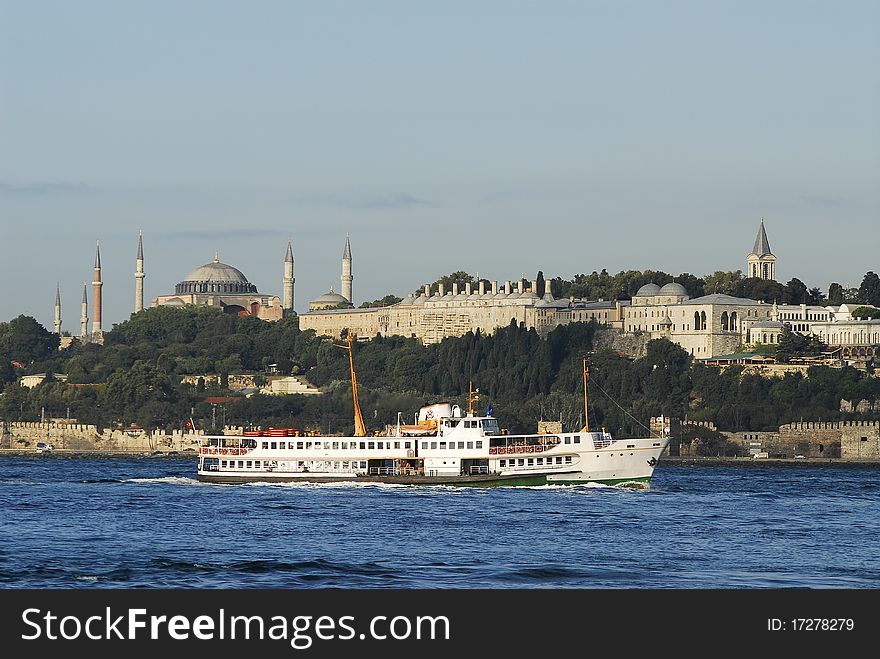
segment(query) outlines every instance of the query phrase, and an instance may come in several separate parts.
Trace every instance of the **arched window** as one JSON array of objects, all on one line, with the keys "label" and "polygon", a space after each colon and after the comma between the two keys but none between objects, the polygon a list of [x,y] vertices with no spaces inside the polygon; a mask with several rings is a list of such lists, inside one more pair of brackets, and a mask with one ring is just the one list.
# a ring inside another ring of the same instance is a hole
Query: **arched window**
[{"label": "arched window", "polygon": [[699,312],[695,312],[694,315],[694,328],[695,330],[699,330],[701,329],[700,322],[700,317]]},{"label": "arched window", "polygon": [[706,315],[705,311],[702,311],[700,317],[701,325],[701,329],[704,329],[703,330],[707,329],[707,322]]},{"label": "arched window", "polygon": [[735,331],[737,328],[736,321],[737,323],[737,314],[734,310],[734,312],[731,312],[730,319],[729,323],[731,331]]},{"label": "arched window", "polygon": [[721,327],[722,331],[726,331],[729,329],[728,326],[728,315],[727,311],[723,311],[721,315]]}]

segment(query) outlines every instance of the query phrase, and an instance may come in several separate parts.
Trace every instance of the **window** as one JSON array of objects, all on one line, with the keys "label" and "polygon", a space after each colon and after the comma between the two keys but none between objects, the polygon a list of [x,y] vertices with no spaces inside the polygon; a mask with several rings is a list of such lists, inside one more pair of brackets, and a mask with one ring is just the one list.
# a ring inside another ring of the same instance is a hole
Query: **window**
[{"label": "window", "polygon": [[400,449],[400,443],[399,441],[395,441],[394,444],[394,449]]},{"label": "window", "polygon": [[404,443],[404,448],[407,449],[411,449],[411,442],[408,441]]},{"label": "window", "polygon": [[269,443],[267,442],[262,442],[261,444],[261,448],[264,449],[268,449],[269,447]]},{"label": "window", "polygon": [[447,444],[445,443],[447,442],[440,442],[439,445],[439,447],[441,450],[446,449]]},{"label": "window", "polygon": [[251,468],[253,467],[253,463],[251,460],[247,460],[249,461],[246,461],[246,466],[247,468]]},{"label": "window", "polygon": [[296,448],[299,449],[303,449],[303,442],[300,441],[296,443]]},{"label": "window", "polygon": [[517,463],[519,467],[520,466],[524,466],[524,459],[518,459]]},{"label": "window", "polygon": [[365,450],[366,448],[366,443],[364,442],[359,442],[359,447],[361,450]]},{"label": "window", "polygon": [[530,466],[534,466],[534,459],[532,458],[528,458],[527,461],[527,465]]},{"label": "window", "polygon": [[473,441],[468,441],[467,444],[467,449],[473,449]]},{"label": "window", "polygon": [[571,442],[571,438],[568,436],[566,436],[564,440],[565,445],[566,444],[570,444]]},{"label": "window", "polygon": [[572,462],[572,456],[565,456],[565,464],[571,464]]},{"label": "window", "polygon": [[437,442],[432,441],[430,447],[432,450],[437,449]]},{"label": "window", "polygon": [[556,457],[556,464],[562,464],[562,457]]},{"label": "window", "polygon": [[332,449],[337,450],[339,447],[339,442],[333,442],[332,445]]},{"label": "window", "polygon": [[477,441],[476,444],[476,449],[482,449],[483,442],[481,441]]},{"label": "window", "polygon": [[459,441],[458,444],[458,449],[463,449],[465,448],[465,444],[463,441]]},{"label": "window", "polygon": [[574,442],[575,444],[579,444],[580,443],[580,439],[579,435],[575,435],[574,438]]},{"label": "window", "polygon": [[368,449],[374,449],[375,447],[375,443],[373,442],[368,442]]},{"label": "window", "polygon": [[271,449],[277,449],[277,442],[271,442]]},{"label": "window", "polygon": [[536,461],[537,461],[537,465],[543,465],[543,458],[537,458]]}]

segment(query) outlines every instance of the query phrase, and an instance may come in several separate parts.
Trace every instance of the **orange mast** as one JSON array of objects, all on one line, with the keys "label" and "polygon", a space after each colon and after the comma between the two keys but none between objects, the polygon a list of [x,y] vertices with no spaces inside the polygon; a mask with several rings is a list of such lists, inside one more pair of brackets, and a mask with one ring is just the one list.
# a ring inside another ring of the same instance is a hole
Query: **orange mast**
[{"label": "orange mast", "polygon": [[588,398],[588,389],[587,387],[588,375],[587,358],[584,356],[583,365],[584,398],[585,424],[581,432],[589,432]]},{"label": "orange mast", "polygon": [[356,377],[353,361],[352,338],[352,334],[350,331],[347,336],[347,345],[343,345],[333,344],[339,347],[347,349],[349,353],[351,378],[353,396],[354,418],[354,436],[358,437],[362,437],[366,436],[366,431],[361,411],[359,404]]}]

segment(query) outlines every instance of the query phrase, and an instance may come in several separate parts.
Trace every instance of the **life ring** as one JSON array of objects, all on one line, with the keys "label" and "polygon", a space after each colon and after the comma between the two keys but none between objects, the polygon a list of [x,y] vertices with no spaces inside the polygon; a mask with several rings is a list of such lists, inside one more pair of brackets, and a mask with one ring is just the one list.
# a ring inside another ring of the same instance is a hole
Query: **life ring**
[{"label": "life ring", "polygon": [[491,455],[495,455],[497,453],[497,449],[495,448],[490,448],[489,450],[489,454]]},{"label": "life ring", "polygon": [[522,453],[524,452],[524,448],[525,447],[519,446],[517,447],[516,448],[516,453]]},{"label": "life ring", "polygon": [[535,448],[535,452],[541,452],[543,451],[543,447],[541,446],[536,446]]},{"label": "life ring", "polygon": [[531,453],[534,452],[534,447],[530,445],[529,445],[525,447],[525,452]]},{"label": "life ring", "polygon": [[229,451],[225,448],[221,448],[223,449],[220,449],[221,454],[226,455],[228,452]]},{"label": "life ring", "polygon": [[509,447],[506,449],[506,453],[508,454],[512,454],[515,452],[515,448],[513,447]]}]

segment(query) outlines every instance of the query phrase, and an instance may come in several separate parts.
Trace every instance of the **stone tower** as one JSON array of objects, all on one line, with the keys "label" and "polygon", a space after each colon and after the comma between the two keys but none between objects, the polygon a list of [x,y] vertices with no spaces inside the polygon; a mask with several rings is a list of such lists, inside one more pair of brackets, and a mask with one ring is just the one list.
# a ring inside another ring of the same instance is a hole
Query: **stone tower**
[{"label": "stone tower", "polygon": [[88,316],[87,283],[84,281],[83,289],[81,319],[81,338],[84,342],[88,335]]},{"label": "stone tower", "polygon": [[135,277],[136,281],[135,296],[135,313],[142,311],[144,307],[143,303],[144,297],[144,280],[145,276],[144,269],[144,261],[142,239],[142,230],[139,234],[136,261],[136,270]]},{"label": "stone tower", "polygon": [[294,261],[291,242],[289,240],[284,263],[283,294],[283,298],[282,307],[285,314],[293,313],[294,304],[294,285],[295,281],[294,272]]},{"label": "stone tower", "polygon": [[56,288],[55,308],[54,325],[54,332],[60,336],[61,334],[62,319],[61,318],[61,307],[60,284],[58,284]]},{"label": "stone tower", "polygon": [[767,280],[775,280],[775,266],[776,258],[771,252],[764,225],[763,218],[762,218],[754,246],[752,251],[747,257],[747,276]]},{"label": "stone tower", "polygon": [[100,252],[99,242],[96,247],[96,256],[94,268],[94,275],[92,284],[93,288],[93,316],[92,333],[93,337],[98,338],[102,337],[103,333],[102,328],[102,290]]},{"label": "stone tower", "polygon": [[351,302],[352,300],[352,283],[353,279],[352,272],[352,259],[349,236],[347,234],[342,260],[341,295]]}]

